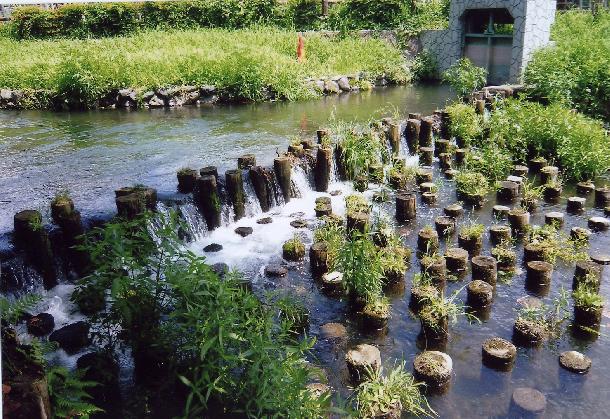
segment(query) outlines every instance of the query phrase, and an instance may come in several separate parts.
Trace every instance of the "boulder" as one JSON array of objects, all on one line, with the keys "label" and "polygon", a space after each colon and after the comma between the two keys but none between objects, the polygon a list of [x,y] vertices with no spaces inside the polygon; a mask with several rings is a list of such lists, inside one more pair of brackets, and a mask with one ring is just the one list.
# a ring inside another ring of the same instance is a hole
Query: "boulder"
[{"label": "boulder", "polygon": [[38,337],[46,335],[52,332],[55,326],[54,318],[51,314],[47,313],[41,313],[31,317],[27,321],[27,328],[29,333],[33,335]]},{"label": "boulder", "polygon": [[80,322],[73,323],[63,327],[53,332],[49,337],[49,341],[58,343],[60,348],[64,349],[67,353],[72,354],[89,344],[89,324],[83,321],[78,321]]}]

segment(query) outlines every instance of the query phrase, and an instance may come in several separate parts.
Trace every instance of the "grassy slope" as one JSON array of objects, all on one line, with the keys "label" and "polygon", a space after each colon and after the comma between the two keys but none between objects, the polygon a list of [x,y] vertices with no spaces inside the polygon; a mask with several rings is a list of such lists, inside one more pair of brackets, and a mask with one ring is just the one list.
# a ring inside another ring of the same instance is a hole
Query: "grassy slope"
[{"label": "grassy slope", "polygon": [[305,77],[345,74],[365,71],[374,76],[386,73],[396,81],[406,81],[408,76],[399,50],[382,41],[350,38],[332,40],[315,36],[306,39],[306,64],[298,64],[295,59],[297,38],[295,32],[266,28],[233,31],[214,29],[167,32],[161,31],[146,32],[127,37],[84,40],[18,41],[0,37],[0,87],[28,89],[47,89],[57,93],[77,94],[91,102],[113,88],[135,87],[145,89],[173,85],[213,85],[255,100],[261,98],[261,90],[269,85],[283,97],[293,100],[307,96],[303,83]]}]

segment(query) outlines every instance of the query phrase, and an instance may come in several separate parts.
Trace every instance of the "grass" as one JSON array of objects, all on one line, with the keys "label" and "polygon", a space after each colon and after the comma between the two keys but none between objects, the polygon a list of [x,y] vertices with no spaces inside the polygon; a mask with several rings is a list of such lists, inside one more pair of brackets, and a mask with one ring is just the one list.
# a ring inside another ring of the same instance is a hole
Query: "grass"
[{"label": "grass", "polygon": [[300,65],[295,58],[296,34],[290,31],[262,27],[242,30],[207,29],[203,30],[151,31],[124,37],[80,40],[22,41],[0,38],[0,87],[5,88],[47,91],[49,95],[76,102],[89,108],[112,89],[135,88],[142,92],[157,88],[178,85],[213,85],[230,95],[251,100],[261,100],[267,97],[267,89],[274,91],[279,98],[294,100],[310,97],[314,94],[305,84],[305,78],[364,72],[371,78],[384,74],[398,82],[406,82],[409,78],[400,50],[379,39],[363,39],[350,37],[331,39],[316,35],[308,36],[305,42],[307,59]]},{"label": "grass", "polygon": [[415,381],[411,374],[407,372],[404,361],[397,364],[385,376],[381,367],[378,371],[371,371],[371,379],[359,385],[356,391],[356,405],[359,417],[365,418],[376,417],[395,409],[416,416],[433,416],[434,412],[430,407],[425,397],[420,390],[422,384]]},{"label": "grass", "polygon": [[578,286],[576,290],[572,294],[572,296],[574,301],[574,305],[578,307],[583,307],[589,309],[593,309],[603,307],[604,300],[602,296],[600,295],[586,283],[585,283]]},{"label": "grass", "polygon": [[590,259],[586,251],[588,246],[587,242],[583,240],[573,239],[563,232],[550,225],[545,225],[532,227],[528,233],[528,242],[539,245],[543,249],[544,261],[554,264],[558,259],[568,263],[572,263]]}]

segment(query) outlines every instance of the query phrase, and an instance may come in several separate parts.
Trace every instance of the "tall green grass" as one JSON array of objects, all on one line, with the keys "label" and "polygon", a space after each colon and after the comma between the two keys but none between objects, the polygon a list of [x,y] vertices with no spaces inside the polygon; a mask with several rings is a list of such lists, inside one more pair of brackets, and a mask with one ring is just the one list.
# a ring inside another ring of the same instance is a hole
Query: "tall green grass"
[{"label": "tall green grass", "polygon": [[382,40],[353,38],[330,39],[322,36],[308,36],[305,42],[307,60],[301,64],[295,59],[297,38],[294,32],[268,28],[233,30],[220,29],[142,32],[133,36],[84,40],[22,41],[0,38],[0,88],[43,89],[64,99],[80,101],[84,106],[91,106],[106,93],[114,89],[130,87],[144,91],[171,85],[213,85],[230,94],[252,100],[264,99],[266,88],[271,88],[281,98],[292,100],[306,98],[312,94],[304,82],[304,78],[364,72],[372,78],[383,74],[400,83],[409,79],[400,51]]},{"label": "tall green grass", "polygon": [[525,74],[525,82],[533,87],[532,92],[534,96],[550,102],[560,103],[592,116],[610,120],[610,11],[599,10],[595,15],[589,12],[573,11],[558,14],[552,33],[555,44],[537,51],[528,65]]}]

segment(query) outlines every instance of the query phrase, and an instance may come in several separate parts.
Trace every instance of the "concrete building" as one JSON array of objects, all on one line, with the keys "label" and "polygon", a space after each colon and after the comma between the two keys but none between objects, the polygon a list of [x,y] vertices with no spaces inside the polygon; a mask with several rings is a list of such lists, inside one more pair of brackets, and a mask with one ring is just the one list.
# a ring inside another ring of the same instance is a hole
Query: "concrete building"
[{"label": "concrete building", "polygon": [[556,7],[556,0],[452,0],[451,5],[448,30],[424,32],[420,38],[423,49],[429,51],[436,59],[440,72],[444,71],[462,57],[467,57],[475,64],[488,70],[488,80],[489,84],[519,83],[524,70],[534,50],[548,44],[550,36],[550,29],[555,17]]}]

